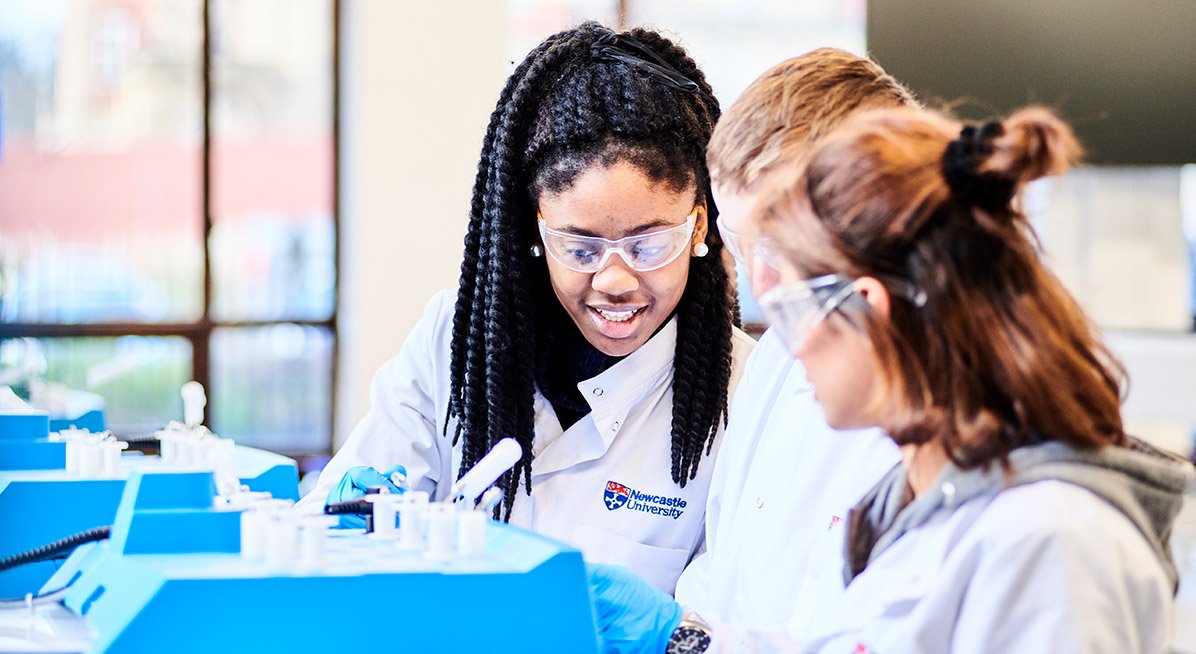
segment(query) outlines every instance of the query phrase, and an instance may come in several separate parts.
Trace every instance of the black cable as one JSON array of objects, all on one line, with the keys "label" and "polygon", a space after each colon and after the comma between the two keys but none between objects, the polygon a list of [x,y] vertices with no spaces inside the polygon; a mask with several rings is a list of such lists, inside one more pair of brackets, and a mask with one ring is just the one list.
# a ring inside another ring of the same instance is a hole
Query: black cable
[{"label": "black cable", "polygon": [[328,515],[357,514],[360,515],[372,515],[372,504],[364,499],[355,499],[327,504],[324,508],[324,513]]},{"label": "black cable", "polygon": [[6,570],[27,564],[49,559],[62,552],[70,551],[83,544],[109,538],[111,531],[111,526],[100,526],[58,540],[34,549],[22,552],[0,559],[0,571]]}]

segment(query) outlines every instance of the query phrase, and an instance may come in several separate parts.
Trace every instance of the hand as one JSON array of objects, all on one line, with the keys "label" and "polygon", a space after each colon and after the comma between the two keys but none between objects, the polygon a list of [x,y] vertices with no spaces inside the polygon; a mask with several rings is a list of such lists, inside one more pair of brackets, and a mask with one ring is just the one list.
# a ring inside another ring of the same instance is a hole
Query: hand
[{"label": "hand", "polygon": [[[350,468],[328,494],[325,505],[361,498],[370,487],[379,486],[387,487],[391,493],[400,494],[407,492],[406,469],[401,465],[394,465],[382,473],[371,467],[361,466]],[[365,516],[350,514],[340,514],[339,519],[339,528],[365,528]]]},{"label": "hand", "polygon": [[681,621],[682,609],[672,598],[623,566],[606,564],[587,564],[588,580],[603,652],[610,654],[627,654],[638,653],[663,654],[673,632]]}]

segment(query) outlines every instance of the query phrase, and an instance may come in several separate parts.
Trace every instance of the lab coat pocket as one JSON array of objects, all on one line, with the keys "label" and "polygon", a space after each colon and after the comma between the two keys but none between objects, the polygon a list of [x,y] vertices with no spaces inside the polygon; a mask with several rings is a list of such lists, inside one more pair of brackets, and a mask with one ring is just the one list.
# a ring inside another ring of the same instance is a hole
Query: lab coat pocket
[{"label": "lab coat pocket", "polygon": [[673,594],[678,579],[689,558],[690,550],[683,548],[671,548],[648,545],[604,529],[582,524],[576,527],[573,536],[573,542],[584,554],[587,561],[618,564],[626,566],[666,593]]},{"label": "lab coat pocket", "polygon": [[882,596],[878,614],[884,619],[900,618],[910,615],[929,593],[933,583],[932,575],[916,575],[902,582],[898,582],[890,586],[891,592],[886,596]]},{"label": "lab coat pocket", "polygon": [[842,521],[833,518],[830,526],[817,537],[817,541],[810,549],[809,560],[799,592],[796,593],[790,626],[794,633],[806,633],[810,629],[814,629],[836,605],[837,600],[844,592],[842,555],[844,531]]},{"label": "lab coat pocket", "polygon": [[879,652],[888,652],[873,639],[881,634],[895,630],[894,624],[910,624],[909,619],[927,596],[930,586],[915,576],[907,580],[886,575],[885,579],[874,579],[864,587],[849,587],[847,593],[854,597],[836,604],[830,615],[820,617],[806,626],[810,631],[805,632],[805,640],[815,643],[819,643],[819,647],[809,647],[810,651],[834,650],[829,644],[843,639],[861,641],[865,634],[871,634],[869,645]]}]

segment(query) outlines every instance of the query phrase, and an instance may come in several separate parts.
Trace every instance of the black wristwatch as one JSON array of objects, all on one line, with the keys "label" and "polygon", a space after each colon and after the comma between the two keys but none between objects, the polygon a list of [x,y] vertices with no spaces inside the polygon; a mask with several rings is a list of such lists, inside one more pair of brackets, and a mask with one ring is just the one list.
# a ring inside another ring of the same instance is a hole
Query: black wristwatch
[{"label": "black wristwatch", "polygon": [[685,613],[680,623],[673,632],[666,647],[665,654],[701,654],[707,651],[712,643],[712,631],[709,625],[695,613]]}]

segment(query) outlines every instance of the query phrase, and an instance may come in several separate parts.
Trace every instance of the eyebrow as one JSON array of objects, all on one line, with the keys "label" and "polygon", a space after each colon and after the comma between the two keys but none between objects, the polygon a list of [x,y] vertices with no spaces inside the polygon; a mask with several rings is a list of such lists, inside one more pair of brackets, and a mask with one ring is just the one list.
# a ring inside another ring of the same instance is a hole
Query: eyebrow
[{"label": "eyebrow", "polygon": [[[654,229],[676,227],[680,225],[672,225],[666,220],[662,218],[658,218],[637,226],[626,233],[623,237],[641,234]],[[567,224],[557,230],[581,236],[605,238],[589,230],[571,224]]]}]

